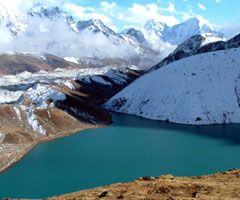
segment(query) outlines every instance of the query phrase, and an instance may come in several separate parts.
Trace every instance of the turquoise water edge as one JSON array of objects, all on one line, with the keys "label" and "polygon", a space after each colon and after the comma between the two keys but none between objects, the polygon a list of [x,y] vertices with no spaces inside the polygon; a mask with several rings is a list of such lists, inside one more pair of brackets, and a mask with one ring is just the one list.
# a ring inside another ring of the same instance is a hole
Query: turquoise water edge
[{"label": "turquoise water edge", "polygon": [[8,171],[0,175],[0,198],[6,197],[17,198],[44,198],[85,189],[112,184],[112,183],[132,181],[141,176],[158,176],[164,174],[172,174],[175,176],[193,176],[214,173],[218,171],[223,171],[234,168],[240,168],[240,161],[239,157],[240,151],[240,125],[214,126],[188,126],[169,124],[164,122],[154,121],[128,115],[112,113],[114,123],[108,127],[83,131],[73,135],[48,142],[39,145],[34,149],[24,158]]}]

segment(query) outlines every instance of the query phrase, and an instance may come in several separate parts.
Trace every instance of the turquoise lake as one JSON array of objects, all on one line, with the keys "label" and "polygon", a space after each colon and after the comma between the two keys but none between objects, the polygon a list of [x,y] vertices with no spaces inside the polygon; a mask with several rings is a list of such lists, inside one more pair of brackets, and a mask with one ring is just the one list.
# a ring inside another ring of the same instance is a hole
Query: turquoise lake
[{"label": "turquoise lake", "polygon": [[188,176],[208,174],[235,168],[240,168],[240,125],[216,126],[188,126],[169,124],[163,122],[153,121],[127,115],[113,113],[113,117],[114,123],[106,128],[89,130],[83,131],[76,134],[39,145],[24,158],[8,171],[0,175],[0,198],[4,197],[19,198],[44,198],[71,192],[119,182],[128,182],[142,176],[158,176],[164,174],[172,174],[176,176]]}]

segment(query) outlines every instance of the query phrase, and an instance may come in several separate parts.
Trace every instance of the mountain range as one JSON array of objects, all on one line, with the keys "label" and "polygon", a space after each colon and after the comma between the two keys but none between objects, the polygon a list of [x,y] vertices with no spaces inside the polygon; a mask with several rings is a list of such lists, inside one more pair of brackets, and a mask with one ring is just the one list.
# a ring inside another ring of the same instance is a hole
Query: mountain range
[{"label": "mountain range", "polygon": [[[180,44],[188,38],[197,34],[207,33],[222,36],[224,35],[216,31],[214,26],[211,25],[199,16],[189,19],[184,22],[171,27],[170,27],[165,23],[151,19],[146,21],[146,23],[143,29],[129,28],[117,33],[107,26],[100,19],[92,19],[84,21],[78,21],[66,12],[57,7],[51,7],[41,3],[39,3],[26,12],[22,12],[14,8],[10,8],[0,2],[0,23],[8,28],[14,36],[19,38],[24,37],[30,38],[34,36],[41,37],[35,32],[38,30],[34,30],[38,23],[38,29],[45,34],[49,32],[47,43],[40,49],[46,53],[50,53],[62,57],[66,56],[63,49],[68,50],[73,42],[78,45],[75,48],[82,50],[75,56],[77,59],[90,58],[105,58],[119,58],[124,59],[123,65],[127,60],[128,65],[141,65],[142,61],[144,66],[148,66],[148,68],[167,55],[173,50],[176,45]],[[85,55],[83,53],[89,45],[81,41],[67,41],[68,47],[63,43],[66,39],[62,42],[50,37],[55,35],[52,29],[44,25],[46,19],[55,22],[61,22],[65,24],[70,28],[72,32],[79,34],[78,38],[90,33],[94,35],[100,35],[111,44],[112,50],[108,50],[108,51],[101,46],[93,46],[96,44],[91,44],[91,52]],[[163,48],[164,43],[170,44],[171,48],[169,49]],[[151,41],[153,37],[159,40]],[[34,44],[33,47],[38,46],[41,44]],[[35,26],[31,26],[31,24],[35,24]],[[93,62],[92,65],[97,64]]]}]

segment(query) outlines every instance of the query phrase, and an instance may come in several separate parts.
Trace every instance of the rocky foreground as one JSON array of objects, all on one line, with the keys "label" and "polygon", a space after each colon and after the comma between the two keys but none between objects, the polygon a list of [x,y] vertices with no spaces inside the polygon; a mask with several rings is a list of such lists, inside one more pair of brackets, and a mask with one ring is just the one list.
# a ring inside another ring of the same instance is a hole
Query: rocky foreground
[{"label": "rocky foreground", "polygon": [[110,199],[108,200],[116,199],[139,200],[188,200],[192,199],[213,200],[221,200],[240,199],[240,169],[235,169],[224,172],[219,172],[213,175],[207,175],[199,177],[175,177],[171,175],[160,176],[155,178],[156,177],[146,177],[140,178],[132,182],[128,183],[121,183],[115,184],[108,186],[77,192],[56,197],[49,198],[43,200],[91,200]]}]

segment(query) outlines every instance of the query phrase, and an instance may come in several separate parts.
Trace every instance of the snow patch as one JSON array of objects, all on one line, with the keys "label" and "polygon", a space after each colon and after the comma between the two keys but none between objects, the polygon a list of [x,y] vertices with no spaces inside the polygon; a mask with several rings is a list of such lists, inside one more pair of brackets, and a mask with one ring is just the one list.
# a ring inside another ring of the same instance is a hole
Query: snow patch
[{"label": "snow patch", "polygon": [[3,142],[6,136],[4,133],[0,132],[0,142]]},{"label": "snow patch", "polygon": [[105,85],[111,86],[112,84],[109,82],[103,79],[102,77],[98,76],[92,76],[91,79],[92,80],[98,83]]},{"label": "snow patch", "polygon": [[77,64],[79,64],[78,59],[74,57],[64,57],[64,60],[70,62]]},{"label": "snow patch", "polygon": [[68,79],[67,81],[64,81],[63,84],[65,85],[70,89],[75,90],[76,89],[72,82],[71,83]]},{"label": "snow patch", "polygon": [[[32,108],[21,105],[21,109],[25,111],[27,119],[29,126],[31,126],[34,132],[42,134],[44,136],[46,136],[46,131],[38,122],[37,117],[34,112],[34,109]],[[37,133],[36,135],[35,133],[35,137],[38,137]]]},{"label": "snow patch", "polygon": [[20,111],[15,105],[13,108],[15,111],[17,115],[19,121],[21,121],[22,120]]},{"label": "snow patch", "polygon": [[66,95],[60,92],[54,90],[50,87],[46,85],[38,84],[35,85],[35,86],[31,88],[27,91],[26,96],[32,101],[32,105],[41,109],[43,109],[47,107],[47,100],[51,100],[55,102],[56,101],[63,101],[66,99]]}]

